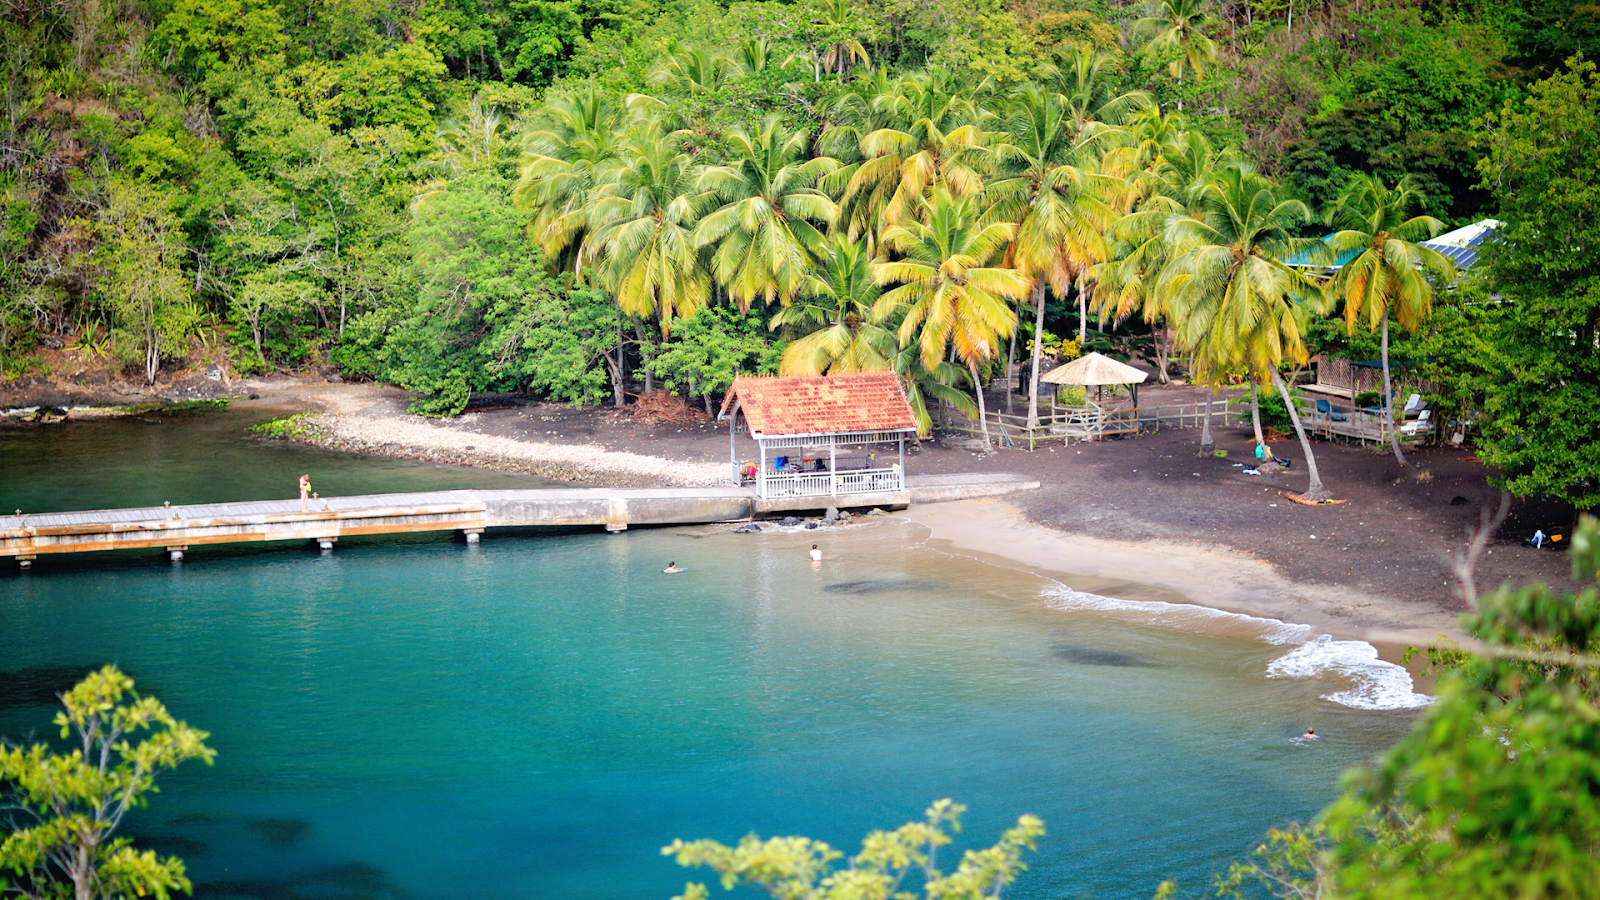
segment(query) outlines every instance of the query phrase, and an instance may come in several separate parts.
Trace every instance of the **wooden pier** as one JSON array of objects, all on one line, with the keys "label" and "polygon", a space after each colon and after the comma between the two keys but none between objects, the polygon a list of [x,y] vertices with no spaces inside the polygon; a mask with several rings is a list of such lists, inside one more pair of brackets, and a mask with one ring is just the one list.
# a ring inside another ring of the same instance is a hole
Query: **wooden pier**
[{"label": "wooden pier", "polygon": [[980,475],[912,476],[903,491],[846,495],[760,498],[753,489],[732,486],[691,488],[623,489],[468,490],[318,498],[303,512],[298,500],[243,502],[0,516],[0,557],[14,557],[24,569],[41,555],[117,550],[161,548],[176,562],[193,545],[282,541],[314,542],[329,551],[342,536],[458,531],[473,544],[487,528],[589,526],[619,532],[633,525],[686,525],[737,521],[777,513],[825,508],[905,507],[914,502],[936,502],[1002,494],[1039,487],[1038,482],[1011,475]]}]

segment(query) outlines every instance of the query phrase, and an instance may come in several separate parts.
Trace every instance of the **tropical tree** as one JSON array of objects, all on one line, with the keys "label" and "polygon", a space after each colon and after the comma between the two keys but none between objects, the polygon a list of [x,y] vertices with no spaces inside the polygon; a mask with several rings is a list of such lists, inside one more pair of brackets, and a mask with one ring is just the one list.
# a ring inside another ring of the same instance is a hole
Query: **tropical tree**
[{"label": "tropical tree", "polygon": [[216,752],[204,743],[209,735],[174,718],[156,698],[137,695],[133,680],[110,664],[88,675],[60,697],[65,708],[54,717],[63,745],[59,750],[39,742],[25,748],[0,738],[0,806],[17,815],[0,848],[0,872],[17,876],[13,882],[0,873],[0,893],[29,900],[97,900],[147,895],[166,900],[175,891],[192,891],[182,860],[135,849],[131,838],[115,836],[130,811],[144,803],[159,774],[194,758],[211,765]]},{"label": "tropical tree", "polygon": [[867,20],[851,0],[819,0],[816,4],[820,28],[824,31],[826,42],[820,61],[822,70],[844,77],[857,64],[870,65],[870,57],[861,39],[867,33]]},{"label": "tropical tree", "polygon": [[1008,302],[1026,295],[1031,286],[1028,278],[1018,270],[984,265],[1002,252],[1016,231],[1013,223],[983,221],[982,211],[975,197],[955,197],[941,185],[927,199],[919,201],[919,218],[891,227],[884,233],[884,244],[903,258],[874,265],[874,278],[879,284],[900,283],[881,297],[876,307],[880,315],[905,306],[897,334],[901,346],[917,343],[923,369],[934,370],[950,348],[971,374],[986,452],[990,446],[979,364],[996,357],[1000,339],[1010,334],[1017,324]]},{"label": "tropical tree", "polygon": [[1407,216],[1422,197],[1409,176],[1391,188],[1371,174],[1357,173],[1349,180],[1329,218],[1331,224],[1342,229],[1327,239],[1332,251],[1341,255],[1352,252],[1357,254],[1341,266],[1333,278],[1332,294],[1344,303],[1346,326],[1353,331],[1359,320],[1381,330],[1382,414],[1395,457],[1402,466],[1410,468],[1399,444],[1392,409],[1392,391],[1389,352],[1389,326],[1391,317],[1407,331],[1416,331],[1430,313],[1434,287],[1427,272],[1453,279],[1454,266],[1442,253],[1414,242],[1439,234],[1444,224],[1429,216]]},{"label": "tropical tree", "polygon": [[[1036,839],[1045,833],[1042,821],[1031,815],[1021,816],[991,848],[965,851],[953,871],[945,873],[935,866],[939,848],[950,843],[966,807],[944,798],[931,805],[922,822],[912,822],[892,831],[875,831],[863,840],[861,851],[841,866],[845,854],[825,843],[802,837],[776,837],[763,840],[751,834],[732,848],[712,840],[675,841],[661,850],[683,866],[704,866],[718,874],[726,890],[742,884],[775,897],[811,900],[859,900],[894,896],[906,900],[996,900],[1026,867],[1021,861],[1023,851],[1035,849]],[[710,894],[704,885],[689,883],[678,900],[708,900]],[[901,888],[908,878],[923,885],[917,894]]]},{"label": "tropical tree", "polygon": [[592,232],[602,284],[612,293],[625,313],[641,318],[656,317],[665,336],[674,317],[688,317],[710,299],[711,283],[693,231],[711,198],[696,188],[702,171],[674,137],[651,130],[636,132],[624,145],[620,159],[604,171],[605,180],[595,188],[587,225]]},{"label": "tropical tree", "polygon": [[988,212],[990,219],[1014,223],[1014,238],[1006,251],[1006,263],[1028,278],[1036,318],[1029,395],[1029,427],[1038,425],[1038,395],[1046,287],[1053,287],[1058,296],[1065,296],[1079,277],[1093,264],[1107,259],[1105,233],[1117,217],[1099,195],[1105,187],[1093,169],[1094,155],[1076,140],[1076,131],[1069,127],[1074,113],[1059,96],[1029,84],[1013,94],[1005,122],[1008,138],[995,148],[996,166],[1005,175],[989,184],[985,193],[997,201]]},{"label": "tropical tree", "polygon": [[1140,18],[1135,25],[1135,32],[1153,34],[1146,47],[1151,50],[1176,53],[1175,57],[1168,65],[1168,73],[1181,83],[1185,66],[1197,76],[1204,74],[1205,66],[1216,59],[1217,46],[1201,29],[1205,17],[1203,0],[1162,0],[1151,15]]},{"label": "tropical tree", "polygon": [[1318,502],[1329,498],[1291,395],[1278,370],[1283,362],[1304,363],[1309,356],[1302,340],[1305,317],[1323,312],[1326,298],[1319,283],[1283,261],[1296,254],[1314,254],[1327,245],[1294,237],[1294,229],[1311,219],[1308,208],[1298,200],[1280,198],[1269,180],[1241,164],[1220,169],[1201,186],[1197,197],[1198,215],[1175,216],[1166,227],[1172,255],[1161,276],[1161,290],[1169,292],[1177,342],[1212,372],[1238,366],[1266,374],[1281,395],[1305,455],[1309,481],[1305,497]]},{"label": "tropical tree", "polygon": [[873,98],[874,113],[891,123],[864,135],[859,144],[863,161],[852,170],[843,203],[864,200],[877,231],[904,222],[931,188],[938,184],[954,198],[966,197],[982,188],[985,131],[977,124],[983,117],[966,86],[944,71],[900,80],[896,91]]},{"label": "tropical tree", "polygon": [[872,311],[883,289],[872,278],[871,260],[862,243],[837,233],[828,240],[819,256],[819,264],[803,296],[781,309],[771,320],[771,327],[804,335],[788,344],[781,359],[780,373],[787,376],[814,376],[834,372],[881,371],[891,369],[896,350],[895,335]]},{"label": "tropical tree", "polygon": [[519,180],[511,192],[514,206],[535,211],[529,234],[554,262],[572,247],[572,271],[580,273],[586,257],[584,240],[590,224],[592,194],[614,164],[623,140],[621,112],[592,84],[579,91],[549,100],[543,111],[550,123],[526,134]]},{"label": "tropical tree", "polygon": [[807,133],[787,131],[777,116],[766,118],[754,131],[735,129],[729,136],[730,164],[705,169],[697,188],[723,204],[700,220],[694,235],[697,247],[711,247],[712,273],[745,312],[756,298],[787,303],[805,287],[825,237],[818,226],[832,224],[838,209],[826,194],[814,187],[820,177],[838,167],[831,158],[806,159]]},{"label": "tropical tree", "polygon": [[1112,126],[1121,125],[1132,115],[1141,110],[1154,108],[1154,101],[1145,90],[1117,94],[1120,55],[1115,52],[1080,43],[1075,45],[1072,51],[1059,66],[1046,66],[1041,73],[1045,84],[1059,94],[1070,111],[1069,121],[1075,134],[1081,136],[1090,123],[1101,123]]},{"label": "tropical tree", "polygon": [[667,54],[649,77],[650,84],[670,94],[688,97],[697,97],[716,92],[726,86],[739,71],[739,65],[731,58],[705,47],[684,47]]}]

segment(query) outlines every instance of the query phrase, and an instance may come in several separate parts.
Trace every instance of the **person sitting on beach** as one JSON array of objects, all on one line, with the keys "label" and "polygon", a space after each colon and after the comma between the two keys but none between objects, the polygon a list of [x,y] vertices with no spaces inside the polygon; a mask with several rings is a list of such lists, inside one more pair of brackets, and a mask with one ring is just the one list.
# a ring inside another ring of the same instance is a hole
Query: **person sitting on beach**
[{"label": "person sitting on beach", "polygon": [[1302,736],[1302,740],[1315,740],[1318,738],[1313,727],[1308,727],[1306,733]]},{"label": "person sitting on beach", "polygon": [[686,570],[678,567],[677,568],[675,561],[671,561],[663,571],[666,574],[678,574]]},{"label": "person sitting on beach", "polygon": [[299,479],[298,486],[301,511],[304,512],[308,511],[308,503],[311,487],[308,474],[303,474]]},{"label": "person sitting on beach", "polygon": [[810,559],[814,562],[820,562],[823,557],[822,551],[820,551],[819,545],[814,544],[809,553]]}]

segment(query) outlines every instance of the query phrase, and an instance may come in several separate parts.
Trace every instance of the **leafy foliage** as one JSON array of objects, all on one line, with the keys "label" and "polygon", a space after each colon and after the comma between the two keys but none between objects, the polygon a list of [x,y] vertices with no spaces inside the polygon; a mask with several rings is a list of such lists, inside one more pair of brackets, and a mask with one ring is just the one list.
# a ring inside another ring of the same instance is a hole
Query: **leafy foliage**
[{"label": "leafy foliage", "polygon": [[[706,866],[719,874],[725,890],[746,884],[783,900],[885,900],[890,897],[918,897],[904,888],[907,878],[914,875],[922,881],[921,897],[949,900],[995,900],[1026,866],[1021,861],[1022,852],[1035,849],[1036,839],[1044,834],[1043,822],[1026,814],[990,848],[965,851],[955,870],[946,874],[937,867],[937,851],[950,843],[966,807],[946,799],[933,803],[922,822],[912,822],[892,831],[874,831],[863,840],[862,849],[841,868],[836,865],[845,855],[827,844],[804,837],[776,837],[763,840],[751,834],[733,848],[711,840],[675,841],[661,851],[686,866]],[[703,884],[690,883],[676,900],[705,900],[709,895]]]},{"label": "leafy foliage", "polygon": [[129,811],[143,804],[158,774],[195,758],[211,764],[216,752],[204,744],[207,734],[175,719],[157,699],[135,694],[133,681],[112,665],[95,671],[61,697],[65,710],[54,717],[63,741],[71,740],[71,749],[60,753],[39,742],[26,747],[0,740],[0,789],[5,807],[16,812],[0,850],[0,895],[39,900],[74,897],[80,900],[150,895],[165,900],[175,891],[191,891],[182,860],[135,849],[128,838],[114,836]]}]

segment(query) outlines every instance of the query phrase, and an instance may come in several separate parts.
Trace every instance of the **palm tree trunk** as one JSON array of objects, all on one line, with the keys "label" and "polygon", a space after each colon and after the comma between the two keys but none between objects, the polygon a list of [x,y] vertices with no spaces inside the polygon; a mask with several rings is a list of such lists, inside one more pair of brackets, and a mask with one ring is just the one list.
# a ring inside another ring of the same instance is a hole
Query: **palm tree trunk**
[{"label": "palm tree trunk", "polygon": [[1253,370],[1249,372],[1251,384],[1251,413],[1254,435],[1257,446],[1263,446],[1265,441],[1261,424],[1259,402],[1257,387]]},{"label": "palm tree trunk", "polygon": [[1290,394],[1280,375],[1274,366],[1271,370],[1271,377],[1282,398],[1303,450],[1308,473],[1308,488],[1303,496],[1308,500],[1321,501],[1331,498],[1331,493],[1323,486],[1310,443],[1307,437]]},{"label": "palm tree trunk", "polygon": [[1214,388],[1208,385],[1200,446],[1198,455],[1204,457],[1213,455],[1215,446],[1211,427],[1213,404],[1215,394]]},{"label": "palm tree trunk", "polygon": [[1396,459],[1403,468],[1410,469],[1409,464],[1401,449],[1398,439],[1398,430],[1393,416],[1392,401],[1391,371],[1389,361],[1389,319],[1386,310],[1381,329],[1381,355],[1383,382],[1382,409],[1384,421]]},{"label": "palm tree trunk", "polygon": [[1038,428],[1038,398],[1043,339],[1043,329],[1045,310],[1044,296],[1045,292],[1045,283],[1041,280],[1034,285],[1033,295],[1036,317],[1033,346],[1029,396],[1028,428],[1033,429]]},{"label": "palm tree trunk", "polygon": [[983,387],[978,372],[975,361],[968,360],[968,368],[973,380],[979,415],[980,425],[985,454],[989,453],[992,448],[989,432],[987,427],[986,408]]},{"label": "palm tree trunk", "polygon": [[[1014,414],[1013,405],[1016,349],[1018,328],[1014,327],[1010,341],[1005,380],[1006,386],[1006,411],[1008,415]],[[1016,318],[1020,321],[1021,299],[1019,296],[1016,306]]]},{"label": "palm tree trunk", "polygon": [[1081,349],[1086,340],[1086,316],[1087,296],[1089,288],[1080,288],[1078,293],[1079,331],[1079,344]]}]

